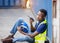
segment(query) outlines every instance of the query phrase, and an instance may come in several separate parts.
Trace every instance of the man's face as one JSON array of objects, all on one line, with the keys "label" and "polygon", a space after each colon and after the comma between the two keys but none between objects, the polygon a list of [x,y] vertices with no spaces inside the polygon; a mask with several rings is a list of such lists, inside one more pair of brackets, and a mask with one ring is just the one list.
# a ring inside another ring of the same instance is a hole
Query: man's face
[{"label": "man's face", "polygon": [[37,20],[40,21],[44,19],[45,18],[44,13],[39,11],[37,15]]}]

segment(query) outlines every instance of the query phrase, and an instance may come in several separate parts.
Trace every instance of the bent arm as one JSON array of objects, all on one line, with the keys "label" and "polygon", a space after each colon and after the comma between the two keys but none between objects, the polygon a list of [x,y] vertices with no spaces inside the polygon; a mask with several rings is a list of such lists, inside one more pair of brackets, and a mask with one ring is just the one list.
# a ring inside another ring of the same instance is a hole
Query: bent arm
[{"label": "bent arm", "polygon": [[43,33],[47,28],[46,24],[42,24],[42,26],[41,24],[33,34],[29,34],[29,36],[33,38],[34,37],[39,34]]},{"label": "bent arm", "polygon": [[30,23],[31,31],[32,32],[34,32],[36,30],[35,26],[34,28],[32,23]]}]

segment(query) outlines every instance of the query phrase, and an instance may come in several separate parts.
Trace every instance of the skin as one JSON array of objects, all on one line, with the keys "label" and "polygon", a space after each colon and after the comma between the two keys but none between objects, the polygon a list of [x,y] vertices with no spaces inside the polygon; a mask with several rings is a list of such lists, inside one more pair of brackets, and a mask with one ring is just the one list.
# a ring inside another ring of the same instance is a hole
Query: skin
[{"label": "skin", "polygon": [[[31,37],[32,38],[34,38],[36,35],[41,34],[36,31],[35,30],[36,30],[35,27],[33,27],[32,23],[35,22],[31,19],[30,18],[30,23],[31,31],[35,31],[34,33],[30,34],[25,33],[19,29],[21,28],[19,27],[17,27],[17,30],[21,33],[25,35],[27,35]],[[37,15],[37,21],[41,22],[41,21],[45,19],[45,17],[44,13],[39,11]]]},{"label": "skin", "polygon": [[37,16],[37,20],[40,21],[41,21],[46,18],[45,17],[44,13],[39,11]]},{"label": "skin", "polygon": [[17,30],[21,33],[25,35],[28,34],[20,30],[21,27],[20,26],[16,28],[18,29]]},{"label": "skin", "polygon": [[[45,19],[45,17],[44,13],[39,11],[37,15],[37,21],[41,22],[41,21]],[[33,38],[34,37],[39,34],[36,30],[33,34],[29,34],[29,36]],[[31,19],[30,23],[32,24],[33,22]],[[37,29],[34,28],[30,28],[35,30]]]}]

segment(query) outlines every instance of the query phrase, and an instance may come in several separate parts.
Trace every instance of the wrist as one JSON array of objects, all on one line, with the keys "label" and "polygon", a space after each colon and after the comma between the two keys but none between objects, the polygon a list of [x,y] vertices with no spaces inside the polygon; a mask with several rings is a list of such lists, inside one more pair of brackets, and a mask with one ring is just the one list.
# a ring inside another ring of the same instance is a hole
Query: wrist
[{"label": "wrist", "polygon": [[27,35],[27,33],[24,33],[24,35]]}]

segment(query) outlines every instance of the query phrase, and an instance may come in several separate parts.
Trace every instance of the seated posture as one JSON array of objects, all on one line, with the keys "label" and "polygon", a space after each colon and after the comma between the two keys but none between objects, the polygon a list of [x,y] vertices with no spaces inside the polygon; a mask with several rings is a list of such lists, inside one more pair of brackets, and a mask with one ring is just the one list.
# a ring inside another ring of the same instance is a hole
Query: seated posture
[{"label": "seated posture", "polygon": [[[20,41],[21,42],[26,41],[30,43],[34,42],[33,41],[33,38],[31,38],[25,34],[30,34],[31,32],[31,31],[28,25],[23,19],[24,18],[19,18],[16,22],[12,28],[13,29],[9,32],[12,33],[6,38],[1,40],[4,41],[12,39],[12,42],[15,43],[16,41]],[[17,31],[18,31],[23,34],[25,35],[23,36],[21,35],[20,37],[14,38],[14,36]]]},{"label": "seated posture", "polygon": [[[28,41],[30,43],[34,43],[34,39],[35,39],[35,43],[40,43],[37,41],[41,40],[45,40],[46,36],[45,38],[46,34],[47,26],[47,22],[45,18],[46,18],[47,12],[45,9],[40,9],[37,15],[37,22],[34,28],[32,24],[34,22],[33,19],[30,19],[30,24],[31,30],[26,23],[26,22],[23,21],[25,20],[19,19],[13,27],[10,33],[12,34],[8,36],[10,37],[7,37],[7,38],[11,37],[10,38],[12,37],[12,42],[16,43],[14,42],[19,41]],[[23,34],[25,35],[23,37],[13,38],[13,37],[17,31],[18,31]],[[43,38],[40,37],[41,35],[42,37]],[[31,32],[32,32],[32,33],[31,34]]]},{"label": "seated posture", "polygon": [[[34,28],[32,24],[33,22],[32,20],[30,20],[30,24],[31,24],[31,31],[35,32],[31,34],[26,34],[32,38],[35,38],[35,43],[41,43],[40,41],[46,41],[47,38],[46,36],[47,36],[47,20],[45,19],[47,14],[47,11],[45,9],[40,9],[37,15],[37,22]],[[47,43],[49,43],[47,42]],[[43,42],[42,43],[43,43]],[[45,42],[46,43],[46,42]]]},{"label": "seated posture", "polygon": [[46,38],[47,30],[47,20],[45,19],[47,14],[47,11],[44,9],[40,9],[37,15],[37,22],[34,28],[32,24],[33,22],[31,18],[30,21],[31,30],[33,33],[32,34],[28,34],[24,33],[25,34],[31,37],[31,38],[35,38],[35,43],[40,43],[40,41],[44,41],[48,38]]}]

